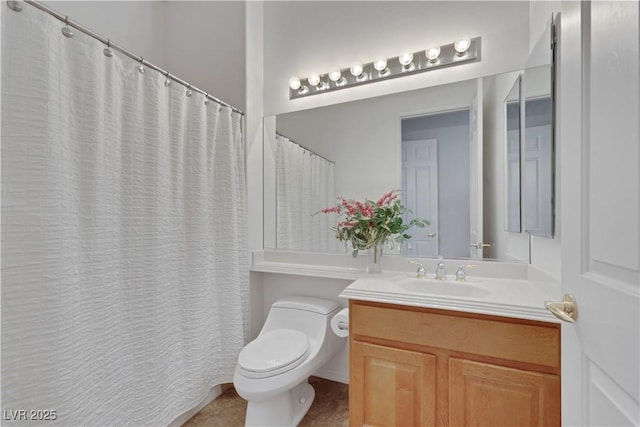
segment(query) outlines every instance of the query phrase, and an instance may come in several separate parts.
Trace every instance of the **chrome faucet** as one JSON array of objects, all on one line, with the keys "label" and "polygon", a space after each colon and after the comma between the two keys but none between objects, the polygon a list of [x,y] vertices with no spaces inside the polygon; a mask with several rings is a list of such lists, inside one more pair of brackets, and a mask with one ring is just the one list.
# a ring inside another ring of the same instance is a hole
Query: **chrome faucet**
[{"label": "chrome faucet", "polygon": [[446,272],[445,265],[442,261],[437,264],[437,266],[435,274],[435,279],[440,280],[446,280]]},{"label": "chrome faucet", "polygon": [[462,282],[466,280],[466,275],[465,268],[472,268],[476,267],[476,265],[471,264],[467,265],[460,265],[456,273],[456,279],[454,280]]},{"label": "chrome faucet", "polygon": [[418,262],[413,260],[409,260],[408,263],[411,264],[417,265],[419,266],[416,272],[416,277],[419,279],[425,279],[426,277],[426,271],[424,267],[421,263]]}]

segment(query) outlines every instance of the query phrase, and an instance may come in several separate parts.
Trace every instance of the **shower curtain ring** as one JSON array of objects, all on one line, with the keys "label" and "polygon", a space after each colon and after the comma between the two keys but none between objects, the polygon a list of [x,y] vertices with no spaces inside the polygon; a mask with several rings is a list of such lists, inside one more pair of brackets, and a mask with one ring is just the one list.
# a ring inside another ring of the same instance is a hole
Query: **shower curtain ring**
[{"label": "shower curtain ring", "polygon": [[65,37],[70,38],[74,36],[74,35],[73,31],[69,28],[69,23],[68,16],[65,16],[64,22],[65,24],[65,28],[64,26],[61,30],[62,33]]},{"label": "shower curtain ring", "polygon": [[113,56],[113,52],[110,47],[111,47],[110,43],[110,39],[108,39],[106,44],[107,46],[103,51],[104,55],[108,57],[112,57]]},{"label": "shower curtain ring", "polygon": [[191,87],[190,83],[187,87],[186,95],[187,97],[191,97],[193,93],[191,89]]},{"label": "shower curtain ring", "polygon": [[141,74],[144,74],[145,72],[144,62],[144,58],[142,57],[140,57],[140,64],[142,65],[139,65],[138,70]]},{"label": "shower curtain ring", "polygon": [[164,83],[165,87],[169,87],[171,83],[171,76],[169,72],[168,71],[164,73],[166,78]]},{"label": "shower curtain ring", "polygon": [[207,93],[205,93],[205,96],[204,105],[208,105],[209,103],[209,94]]},{"label": "shower curtain ring", "polygon": [[6,3],[8,7],[12,10],[16,12],[21,12],[23,8],[19,1],[12,0],[8,0]]}]

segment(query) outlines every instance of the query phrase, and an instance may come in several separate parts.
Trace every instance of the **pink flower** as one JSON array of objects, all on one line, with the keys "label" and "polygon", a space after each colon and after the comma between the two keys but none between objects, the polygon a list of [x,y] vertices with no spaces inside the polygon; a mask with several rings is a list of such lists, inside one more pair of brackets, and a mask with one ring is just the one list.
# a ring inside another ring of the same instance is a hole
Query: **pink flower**
[{"label": "pink flower", "polygon": [[377,204],[380,208],[381,207],[385,205],[389,205],[395,200],[398,198],[398,194],[401,190],[393,190],[385,194],[378,200]]},{"label": "pink flower", "polygon": [[407,210],[398,200],[401,190],[392,190],[381,197],[377,202],[366,199],[363,202],[351,199],[346,199],[342,197],[337,197],[337,205],[322,209],[321,213],[337,213],[341,218],[332,229],[336,232],[336,237],[341,241],[351,243],[353,256],[357,255],[359,250],[370,248],[374,244],[390,238],[397,242],[403,241],[410,237],[403,233],[415,225],[422,227],[429,224],[427,220],[413,219],[407,223],[403,222],[402,216]]},{"label": "pink flower", "polygon": [[322,209],[322,213],[340,213],[340,208],[336,206],[333,207],[325,208]]}]

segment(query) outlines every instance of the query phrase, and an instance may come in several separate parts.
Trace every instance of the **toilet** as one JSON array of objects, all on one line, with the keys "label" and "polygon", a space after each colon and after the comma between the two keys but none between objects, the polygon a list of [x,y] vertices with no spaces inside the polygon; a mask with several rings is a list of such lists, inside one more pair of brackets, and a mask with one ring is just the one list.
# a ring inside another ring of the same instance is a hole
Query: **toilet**
[{"label": "toilet", "polygon": [[233,382],[237,393],[248,402],[245,422],[245,426],[296,426],[304,416],[313,402],[315,391],[308,382],[308,378],[335,355],[338,350],[346,343],[346,338],[339,337],[331,331],[331,318],[342,309],[337,302],[325,299],[297,296],[290,296],[274,302],[259,336],[241,350],[235,370]]}]

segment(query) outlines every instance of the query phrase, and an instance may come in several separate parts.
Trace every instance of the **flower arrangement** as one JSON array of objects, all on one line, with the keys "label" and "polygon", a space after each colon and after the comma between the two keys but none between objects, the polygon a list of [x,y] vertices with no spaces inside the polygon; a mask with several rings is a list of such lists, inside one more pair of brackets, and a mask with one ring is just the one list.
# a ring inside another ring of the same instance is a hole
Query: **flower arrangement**
[{"label": "flower arrangement", "polygon": [[337,206],[325,208],[320,211],[325,214],[334,213],[342,217],[332,229],[336,232],[336,236],[340,241],[351,244],[353,257],[357,256],[360,250],[367,249],[386,242],[392,245],[394,241],[400,243],[410,238],[406,231],[413,226],[424,227],[430,224],[427,220],[415,218],[407,223],[403,222],[403,214],[412,212],[403,206],[399,198],[401,190],[393,190],[383,195],[378,201],[365,200],[364,202],[349,200],[339,197]]}]

